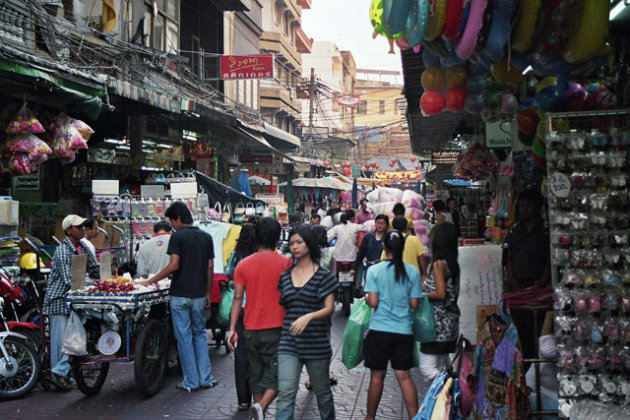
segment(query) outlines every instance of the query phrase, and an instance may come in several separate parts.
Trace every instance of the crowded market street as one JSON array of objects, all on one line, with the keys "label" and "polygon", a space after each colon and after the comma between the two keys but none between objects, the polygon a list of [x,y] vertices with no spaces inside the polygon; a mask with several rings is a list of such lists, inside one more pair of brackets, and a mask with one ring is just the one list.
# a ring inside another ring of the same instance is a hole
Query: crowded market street
[{"label": "crowded market street", "polygon": [[[233,353],[226,354],[224,345],[218,349],[210,345],[210,356],[213,374],[220,383],[216,388],[189,393],[183,393],[174,387],[180,376],[177,366],[172,365],[163,383],[161,392],[149,399],[145,399],[135,391],[133,368],[125,363],[111,364],[106,383],[97,395],[89,397],[76,390],[66,392],[53,389],[45,393],[39,385],[22,399],[1,402],[0,407],[0,419],[5,420],[27,420],[62,418],[66,420],[93,419],[167,419],[171,420],[196,419],[216,420],[231,419],[248,419],[248,412],[238,412],[233,369]],[[350,372],[341,362],[343,332],[347,318],[342,315],[341,306],[337,304],[332,321],[332,333],[333,357],[331,364],[331,374],[337,377],[339,382],[333,389],[337,420],[356,419],[365,417],[366,402],[370,373],[362,364]],[[378,419],[406,419],[407,415],[393,372],[389,371],[378,414]],[[307,420],[319,419],[315,396],[304,387],[307,377],[304,369],[296,401],[296,419]],[[411,373],[418,390],[419,399],[424,395],[429,384],[422,381],[417,369],[412,369]],[[275,404],[271,404],[266,417],[275,419]]]}]

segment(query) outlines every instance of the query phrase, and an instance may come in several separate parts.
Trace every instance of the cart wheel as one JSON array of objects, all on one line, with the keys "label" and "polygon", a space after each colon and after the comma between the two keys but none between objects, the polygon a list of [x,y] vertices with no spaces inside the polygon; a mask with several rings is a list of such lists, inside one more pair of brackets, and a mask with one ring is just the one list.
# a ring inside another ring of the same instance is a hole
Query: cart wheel
[{"label": "cart wheel", "polygon": [[98,393],[102,387],[106,379],[109,368],[109,362],[96,362],[94,363],[78,364],[73,369],[74,376],[78,389],[86,395],[94,395]]},{"label": "cart wheel", "polygon": [[163,323],[154,319],[149,321],[141,330],[137,338],[136,347],[134,358],[134,368],[136,387],[139,393],[148,398],[156,394],[160,389],[165,371],[165,365],[167,362],[167,352],[166,329]]}]

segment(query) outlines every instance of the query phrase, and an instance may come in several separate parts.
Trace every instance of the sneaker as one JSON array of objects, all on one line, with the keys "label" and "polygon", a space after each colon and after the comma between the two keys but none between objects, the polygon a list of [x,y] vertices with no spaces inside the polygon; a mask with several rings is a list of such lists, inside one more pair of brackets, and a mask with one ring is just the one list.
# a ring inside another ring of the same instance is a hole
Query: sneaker
[{"label": "sneaker", "polygon": [[260,404],[259,403],[255,403],[250,407],[249,411],[251,420],[264,420],[264,413]]},{"label": "sneaker", "polygon": [[249,411],[250,407],[250,403],[239,403],[238,407],[238,411],[244,412],[245,411]]}]

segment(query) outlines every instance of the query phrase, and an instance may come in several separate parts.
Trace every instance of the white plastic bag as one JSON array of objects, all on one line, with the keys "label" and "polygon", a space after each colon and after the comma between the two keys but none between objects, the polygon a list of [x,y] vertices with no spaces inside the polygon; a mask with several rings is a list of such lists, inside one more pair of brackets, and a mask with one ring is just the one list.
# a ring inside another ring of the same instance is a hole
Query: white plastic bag
[{"label": "white plastic bag", "polygon": [[71,314],[67,324],[63,340],[62,353],[70,355],[79,356],[87,355],[87,334],[79,316],[74,310]]}]

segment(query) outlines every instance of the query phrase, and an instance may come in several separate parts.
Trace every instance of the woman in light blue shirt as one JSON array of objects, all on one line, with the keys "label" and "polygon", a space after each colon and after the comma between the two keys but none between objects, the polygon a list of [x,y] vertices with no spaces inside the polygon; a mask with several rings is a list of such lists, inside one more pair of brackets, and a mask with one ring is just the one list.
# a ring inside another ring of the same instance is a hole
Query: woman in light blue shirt
[{"label": "woman in light blue shirt", "polygon": [[367,272],[365,292],[367,304],[375,309],[371,319],[368,333],[364,340],[364,348],[365,366],[372,370],[369,387],[366,420],[374,420],[383,389],[384,379],[386,375],[388,362],[390,362],[397,378],[410,419],[416,414],[418,407],[416,388],[408,370],[413,366],[414,341],[410,308],[417,308],[422,294],[418,271],[411,265],[402,261],[405,239],[400,231],[392,230],[386,233],[383,240],[383,246],[387,259],[369,268]]}]

